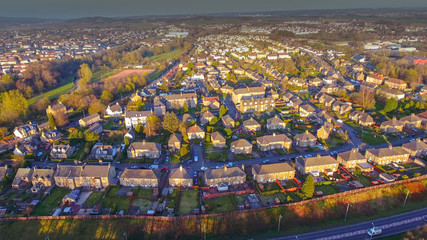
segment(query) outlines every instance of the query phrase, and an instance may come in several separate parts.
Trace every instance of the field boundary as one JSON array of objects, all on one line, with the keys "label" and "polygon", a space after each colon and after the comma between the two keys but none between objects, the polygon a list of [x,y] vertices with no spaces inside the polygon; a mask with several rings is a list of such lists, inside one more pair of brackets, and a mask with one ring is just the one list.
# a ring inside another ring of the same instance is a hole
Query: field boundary
[{"label": "field boundary", "polygon": [[[157,216],[135,215],[98,215],[58,216],[38,216],[20,217],[16,217],[0,218],[0,222],[17,221],[45,220],[59,220],[72,219],[70,220],[87,219],[143,219],[153,220],[172,221],[180,221],[186,219],[202,219],[206,217],[219,217],[228,215],[230,212],[225,213],[211,213],[200,215],[171,216]],[[255,209],[236,210],[231,212],[254,212],[259,211],[265,209],[292,206],[303,205],[309,203],[321,201],[327,199],[345,196],[356,193],[366,192],[374,189],[378,189],[407,183],[414,182],[422,180],[427,179],[427,174],[422,176],[416,177],[411,179],[403,180],[362,188],[334,194],[328,195],[322,197],[291,203],[282,204],[266,207]]]}]

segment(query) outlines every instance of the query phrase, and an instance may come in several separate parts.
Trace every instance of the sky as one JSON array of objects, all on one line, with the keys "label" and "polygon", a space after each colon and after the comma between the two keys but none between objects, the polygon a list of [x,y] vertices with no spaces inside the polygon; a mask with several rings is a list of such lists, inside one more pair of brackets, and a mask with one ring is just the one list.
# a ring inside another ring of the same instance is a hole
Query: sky
[{"label": "sky", "polygon": [[427,0],[2,0],[0,11],[0,16],[5,17],[27,17],[50,18],[72,18],[102,16],[109,17],[141,16],[148,15],[193,15],[213,13],[248,12],[271,11],[296,10],[339,9],[364,8],[414,8],[427,7]]}]

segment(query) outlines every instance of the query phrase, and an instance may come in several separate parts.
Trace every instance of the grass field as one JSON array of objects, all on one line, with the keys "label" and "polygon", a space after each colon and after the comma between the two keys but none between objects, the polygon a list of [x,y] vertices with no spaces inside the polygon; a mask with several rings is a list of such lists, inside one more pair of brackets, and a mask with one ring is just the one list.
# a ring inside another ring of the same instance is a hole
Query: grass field
[{"label": "grass field", "polygon": [[153,189],[146,189],[140,188],[137,190],[136,197],[141,198],[146,198],[151,199],[153,195]]},{"label": "grass field", "polygon": [[107,70],[101,70],[94,73],[93,73],[92,77],[91,82],[97,82],[107,78],[122,71],[122,69],[111,69]]},{"label": "grass field", "polygon": [[166,60],[170,58],[175,58],[181,55],[183,51],[182,49],[177,49],[175,50],[170,52],[157,55],[150,57],[150,60],[153,61],[162,61]]},{"label": "grass field", "polygon": [[195,190],[186,190],[188,191],[183,191],[181,192],[181,196],[179,204],[179,212],[182,214],[187,214],[192,213],[193,209],[197,208],[199,207],[199,203],[197,199],[197,194],[199,193]]},{"label": "grass field", "polygon": [[50,215],[50,214],[55,207],[59,207],[63,197],[71,192],[71,190],[65,188],[61,188],[55,187],[51,192],[46,198],[42,200],[42,201],[35,209],[33,213],[38,216],[43,216]]},{"label": "grass field", "polygon": [[315,191],[322,191],[324,195],[329,195],[334,194],[339,192],[339,191],[336,185],[331,184],[329,185],[323,185],[315,186]]},{"label": "grass field", "polygon": [[139,207],[141,211],[146,211],[151,209],[152,202],[150,200],[142,199],[137,199],[133,202],[132,206],[137,206]]},{"label": "grass field", "polygon": [[59,96],[69,91],[74,87],[73,78],[70,78],[65,84],[59,87],[54,89],[47,92],[34,97],[28,100],[28,104],[31,105],[35,103],[42,98],[45,97],[49,98],[51,100],[58,98],[59,98]]},{"label": "grass field", "polygon": [[97,204],[103,195],[103,192],[101,192],[95,191],[97,192],[92,192],[92,193],[88,199],[86,200],[85,204],[88,205],[92,206]]},{"label": "grass field", "polygon": [[159,77],[162,73],[161,71],[156,71],[152,73],[148,76],[147,80],[149,81],[152,81]]},{"label": "grass field", "polygon": [[220,213],[232,211],[236,210],[236,203],[235,196],[232,194],[226,196],[213,199],[206,200],[205,203],[207,209],[209,213]]}]

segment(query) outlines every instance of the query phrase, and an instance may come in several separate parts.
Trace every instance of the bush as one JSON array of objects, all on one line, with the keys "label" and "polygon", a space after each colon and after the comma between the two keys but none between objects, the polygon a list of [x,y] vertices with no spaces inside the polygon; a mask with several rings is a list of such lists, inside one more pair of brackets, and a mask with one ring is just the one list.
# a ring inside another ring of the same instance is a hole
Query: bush
[{"label": "bush", "polygon": [[410,178],[406,175],[404,175],[403,174],[402,179],[407,180],[405,179],[409,179]]}]

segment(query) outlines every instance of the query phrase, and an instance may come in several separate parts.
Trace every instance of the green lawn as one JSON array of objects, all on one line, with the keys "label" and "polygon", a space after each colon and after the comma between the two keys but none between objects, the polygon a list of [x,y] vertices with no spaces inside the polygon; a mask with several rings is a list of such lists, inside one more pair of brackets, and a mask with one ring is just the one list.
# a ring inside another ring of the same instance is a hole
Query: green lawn
[{"label": "green lawn", "polygon": [[159,77],[162,73],[162,72],[158,70],[152,73],[148,76],[147,81],[152,81]]},{"label": "green lawn", "polygon": [[179,212],[182,214],[187,214],[192,213],[193,209],[198,208],[199,206],[198,195],[198,191],[196,190],[187,190],[181,192],[181,196],[179,204]]},{"label": "green lawn", "polygon": [[133,202],[132,206],[137,206],[139,207],[141,211],[146,211],[151,209],[152,202],[150,200],[142,199],[137,199]]},{"label": "green lawn", "polygon": [[360,182],[365,186],[371,186],[371,179],[369,177],[365,176],[362,174],[355,173],[354,175],[357,179]]},{"label": "green lawn", "polygon": [[171,58],[175,58],[181,55],[183,51],[182,49],[177,49],[175,50],[170,52],[157,55],[150,57],[150,61],[163,61]]},{"label": "green lawn", "polygon": [[118,197],[117,195],[120,189],[120,187],[118,186],[113,186],[109,188],[106,195],[108,197]]},{"label": "green lawn", "polygon": [[61,86],[42,94],[36,96],[28,100],[28,104],[31,105],[32,105],[42,98],[45,97],[49,98],[51,100],[58,98],[59,98],[59,96],[69,91],[74,87],[73,78],[70,78],[65,84]]},{"label": "green lawn", "polygon": [[102,206],[104,208],[111,208],[111,213],[114,214],[121,210],[124,210],[125,214],[126,213],[131,203],[131,198],[125,197],[121,197],[111,198],[107,197],[101,200]]},{"label": "green lawn", "polygon": [[43,216],[50,215],[52,211],[55,207],[59,207],[62,201],[62,199],[65,195],[70,193],[71,191],[70,189],[62,188],[55,187],[51,192],[51,193],[44,198],[39,205],[37,205],[33,213],[38,216]]},{"label": "green lawn", "polygon": [[153,195],[153,189],[146,189],[140,188],[137,190],[136,197],[139,198],[146,198],[151,199]]},{"label": "green lawn", "polygon": [[285,203],[286,201],[286,195],[280,192],[278,193],[271,194],[265,195],[260,195],[260,197],[264,202],[268,201],[270,202],[274,202],[277,197],[279,199],[281,203]]},{"label": "green lawn", "polygon": [[226,196],[213,199],[210,199],[205,201],[205,205],[209,213],[219,213],[228,212],[236,210],[236,200],[233,194],[231,194]]},{"label": "green lawn", "polygon": [[315,191],[322,191],[324,195],[329,195],[334,194],[339,192],[339,191],[338,187],[334,184],[329,184],[331,185],[321,185],[315,186]]},{"label": "green lawn", "polygon": [[275,182],[270,182],[272,183],[264,183],[263,185],[264,187],[265,188],[260,191],[265,192],[274,191],[281,190],[280,186]]},{"label": "green lawn", "polygon": [[220,162],[229,161],[229,159],[226,153],[226,151],[220,151],[216,152],[212,152],[208,153],[205,154],[205,158],[207,158],[216,161]]},{"label": "green lawn", "polygon": [[97,204],[102,197],[104,193],[103,192],[95,191],[97,192],[92,192],[89,198],[86,200],[85,204],[88,205],[92,206]]}]

